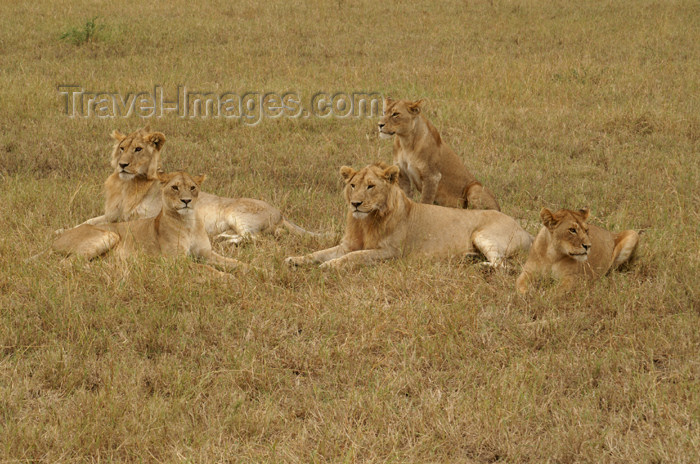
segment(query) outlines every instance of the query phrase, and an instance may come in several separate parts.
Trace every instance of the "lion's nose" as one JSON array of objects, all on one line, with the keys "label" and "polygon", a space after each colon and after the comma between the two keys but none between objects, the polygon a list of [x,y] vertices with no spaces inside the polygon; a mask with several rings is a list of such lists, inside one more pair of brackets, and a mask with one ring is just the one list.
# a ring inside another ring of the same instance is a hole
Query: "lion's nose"
[{"label": "lion's nose", "polygon": [[129,165],[129,163],[119,163],[119,166],[123,169]]},{"label": "lion's nose", "polygon": [[187,205],[193,200],[189,199],[181,199],[182,202],[186,205]]},{"label": "lion's nose", "polygon": [[355,208],[359,207],[362,203],[361,201],[359,202],[351,202],[351,203]]},{"label": "lion's nose", "polygon": [[386,125],[383,123],[379,123],[378,125],[380,129],[384,127]]},{"label": "lion's nose", "polygon": [[587,252],[590,249],[591,245],[589,244],[584,244],[582,245]]}]

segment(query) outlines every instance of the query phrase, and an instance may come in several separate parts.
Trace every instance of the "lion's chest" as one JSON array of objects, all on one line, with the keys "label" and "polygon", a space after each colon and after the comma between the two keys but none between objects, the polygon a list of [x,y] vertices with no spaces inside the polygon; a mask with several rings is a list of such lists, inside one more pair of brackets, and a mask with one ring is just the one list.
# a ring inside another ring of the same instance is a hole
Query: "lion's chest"
[{"label": "lion's chest", "polygon": [[197,243],[195,238],[191,231],[184,227],[179,227],[166,231],[168,232],[159,237],[161,253],[165,255],[175,256],[192,255],[196,255],[195,251]]},{"label": "lion's chest", "polygon": [[588,278],[593,278],[596,274],[588,261],[581,262],[565,257],[563,257],[554,262],[551,266],[551,276],[556,279],[559,280],[575,276],[584,276]]},{"label": "lion's chest", "polygon": [[419,166],[420,162],[412,153],[402,148],[399,153],[397,164],[403,173],[407,175],[413,185],[420,191],[422,190],[422,180]]}]

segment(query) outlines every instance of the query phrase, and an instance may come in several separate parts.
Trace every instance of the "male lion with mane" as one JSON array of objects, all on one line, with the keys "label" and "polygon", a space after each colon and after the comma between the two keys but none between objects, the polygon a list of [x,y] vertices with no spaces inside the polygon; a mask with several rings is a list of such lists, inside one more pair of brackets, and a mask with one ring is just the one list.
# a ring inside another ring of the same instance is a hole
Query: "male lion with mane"
[{"label": "male lion with mane", "polygon": [[168,256],[189,255],[226,270],[241,269],[248,269],[248,265],[231,258],[219,255],[212,250],[211,244],[198,210],[199,185],[204,180],[204,176],[192,177],[184,171],[166,174],[158,173],[161,201],[161,209],[155,217],[134,220],[127,222],[107,223],[98,225],[84,224],[64,232],[53,244],[53,250],[66,255],[77,255],[90,259],[104,254],[113,249],[119,256],[124,257],[139,252],[154,255],[164,255]]},{"label": "male lion with mane", "polygon": [[384,104],[384,113],[378,125],[380,137],[387,138],[394,136],[393,153],[393,162],[400,167],[399,186],[411,197],[412,185],[421,193],[421,203],[436,204],[448,207],[501,210],[492,192],[481,184],[465,166],[461,160],[449,146],[443,142],[437,129],[421,113],[422,101],[394,100],[386,98]]},{"label": "male lion with mane", "polygon": [[[160,192],[160,184],[157,176],[160,169],[160,155],[166,136],[159,132],[151,132],[149,125],[128,135],[114,130],[111,135],[115,140],[111,164],[114,171],[105,181],[105,214],[89,219],[82,224],[94,225],[156,216],[161,209]],[[283,227],[297,234],[317,235],[298,226],[285,218],[278,209],[263,201],[249,198],[227,198],[201,192],[198,209],[208,234],[231,243],[239,243],[247,238],[261,233],[270,232],[275,233]]]},{"label": "male lion with mane", "polygon": [[540,214],[543,226],[536,237],[533,245],[530,250],[528,258],[516,283],[517,290],[523,294],[527,292],[530,282],[541,275],[549,274],[561,281],[561,285],[564,290],[572,289],[577,281],[582,278],[593,279],[605,274],[611,269],[615,269],[630,258],[638,245],[639,234],[633,230],[625,230],[619,233],[612,233],[594,225],[586,224],[590,213],[587,208],[576,211],[562,209],[554,213],[547,208],[543,208]]},{"label": "male lion with mane", "polygon": [[321,267],[338,268],[347,265],[364,264],[411,254],[434,256],[444,256],[482,253],[488,260],[486,264],[502,267],[504,259],[519,250],[528,250],[533,238],[512,218],[500,212],[491,210],[465,210],[418,203],[413,202],[398,185],[399,168],[379,162],[357,171],[345,165],[339,170],[345,182],[344,194],[348,209],[345,235],[338,246],[306,255],[286,258],[285,262],[290,265],[321,263]]}]

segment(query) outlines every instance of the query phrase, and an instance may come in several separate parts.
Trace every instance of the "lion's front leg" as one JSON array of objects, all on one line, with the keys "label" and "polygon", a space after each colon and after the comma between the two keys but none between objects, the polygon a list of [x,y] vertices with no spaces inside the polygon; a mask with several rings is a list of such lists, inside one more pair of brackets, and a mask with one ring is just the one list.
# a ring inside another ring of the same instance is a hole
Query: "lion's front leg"
[{"label": "lion's front leg", "polygon": [[524,265],[521,272],[516,281],[516,288],[519,293],[525,295],[536,281],[552,273],[552,270],[547,266],[535,260],[528,259]]},{"label": "lion's front leg", "polygon": [[404,169],[400,168],[398,180],[399,187],[404,191],[409,198],[411,198],[412,192],[412,186],[410,178],[407,173]]},{"label": "lion's front leg", "polygon": [[433,172],[435,173],[430,173],[422,177],[422,190],[421,203],[428,204],[433,204],[435,200],[437,193],[438,189],[438,185],[441,179],[442,175],[439,171]]},{"label": "lion's front leg", "polygon": [[357,265],[369,264],[373,262],[397,257],[400,255],[395,249],[383,248],[381,249],[361,250],[348,253],[338,258],[324,262],[321,266],[323,268],[338,268]]},{"label": "lion's front leg", "polygon": [[106,215],[102,215],[100,216],[99,216],[88,219],[81,224],[80,225],[86,224],[93,225],[97,225],[107,223],[109,222]]},{"label": "lion's front leg", "polygon": [[521,294],[526,294],[529,288],[530,284],[532,280],[532,275],[524,270],[519,276],[516,281],[516,287],[517,291]]},{"label": "lion's front leg", "polygon": [[345,248],[341,245],[301,256],[293,257],[289,257],[285,259],[285,263],[290,266],[299,266],[311,264],[322,263],[339,258],[346,253]]}]

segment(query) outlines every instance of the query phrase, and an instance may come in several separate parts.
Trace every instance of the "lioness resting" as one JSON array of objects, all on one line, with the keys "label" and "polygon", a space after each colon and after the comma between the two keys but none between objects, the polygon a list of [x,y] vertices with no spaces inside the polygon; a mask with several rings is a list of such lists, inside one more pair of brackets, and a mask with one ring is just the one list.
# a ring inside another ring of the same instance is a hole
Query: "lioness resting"
[{"label": "lioness resting", "polygon": [[213,251],[198,210],[199,185],[204,180],[204,176],[192,177],[183,171],[168,174],[158,173],[161,190],[161,209],[157,216],[127,222],[109,223],[98,225],[84,224],[63,233],[53,244],[53,250],[68,255],[77,255],[90,259],[103,254],[112,249],[120,256],[124,257],[139,251],[149,254],[170,256],[189,255],[203,260],[213,265],[229,270],[240,268],[247,269],[247,265],[236,260],[219,255]]},{"label": "lioness resting", "polygon": [[399,168],[379,162],[356,171],[346,165],[339,170],[345,182],[344,195],[349,209],[345,234],[339,246],[302,256],[286,258],[285,262],[290,265],[322,263],[322,267],[339,267],[352,264],[366,264],[374,261],[414,254],[441,256],[460,254],[475,254],[478,249],[493,267],[502,265],[504,258],[521,249],[527,250],[533,239],[514,219],[500,212],[488,210],[473,211],[423,204],[413,202],[398,185]]},{"label": "lioness resting", "polygon": [[538,276],[549,274],[560,281],[563,289],[571,289],[579,278],[596,278],[617,267],[629,259],[637,246],[639,236],[634,230],[625,230],[619,233],[613,233],[585,222],[589,216],[589,209],[574,211],[562,209],[554,213],[544,207],[540,214],[543,226],[536,237],[522,272],[516,282],[517,290],[522,293],[526,293],[530,282]]},{"label": "lioness resting", "polygon": [[421,202],[450,207],[500,210],[499,205],[491,191],[478,182],[473,174],[469,172],[460,159],[450,147],[443,142],[438,131],[421,113],[422,99],[414,102],[403,100],[393,100],[387,97],[384,102],[384,113],[378,125],[380,137],[387,138],[394,136],[393,153],[393,161],[400,167],[399,185],[410,197],[413,184],[421,194]]},{"label": "lioness resting", "polygon": [[[116,130],[111,135],[116,141],[112,154],[111,164],[114,170],[105,183],[105,214],[89,219],[83,223],[93,225],[156,216],[160,210],[160,184],[157,177],[160,166],[160,155],[165,139],[164,133],[154,132],[147,126],[127,136]],[[265,232],[277,232],[282,226],[298,234],[312,234],[283,217],[280,211],[264,201],[247,198],[227,198],[200,192],[198,209],[208,234],[226,240],[231,243],[238,243],[246,238]]]}]

